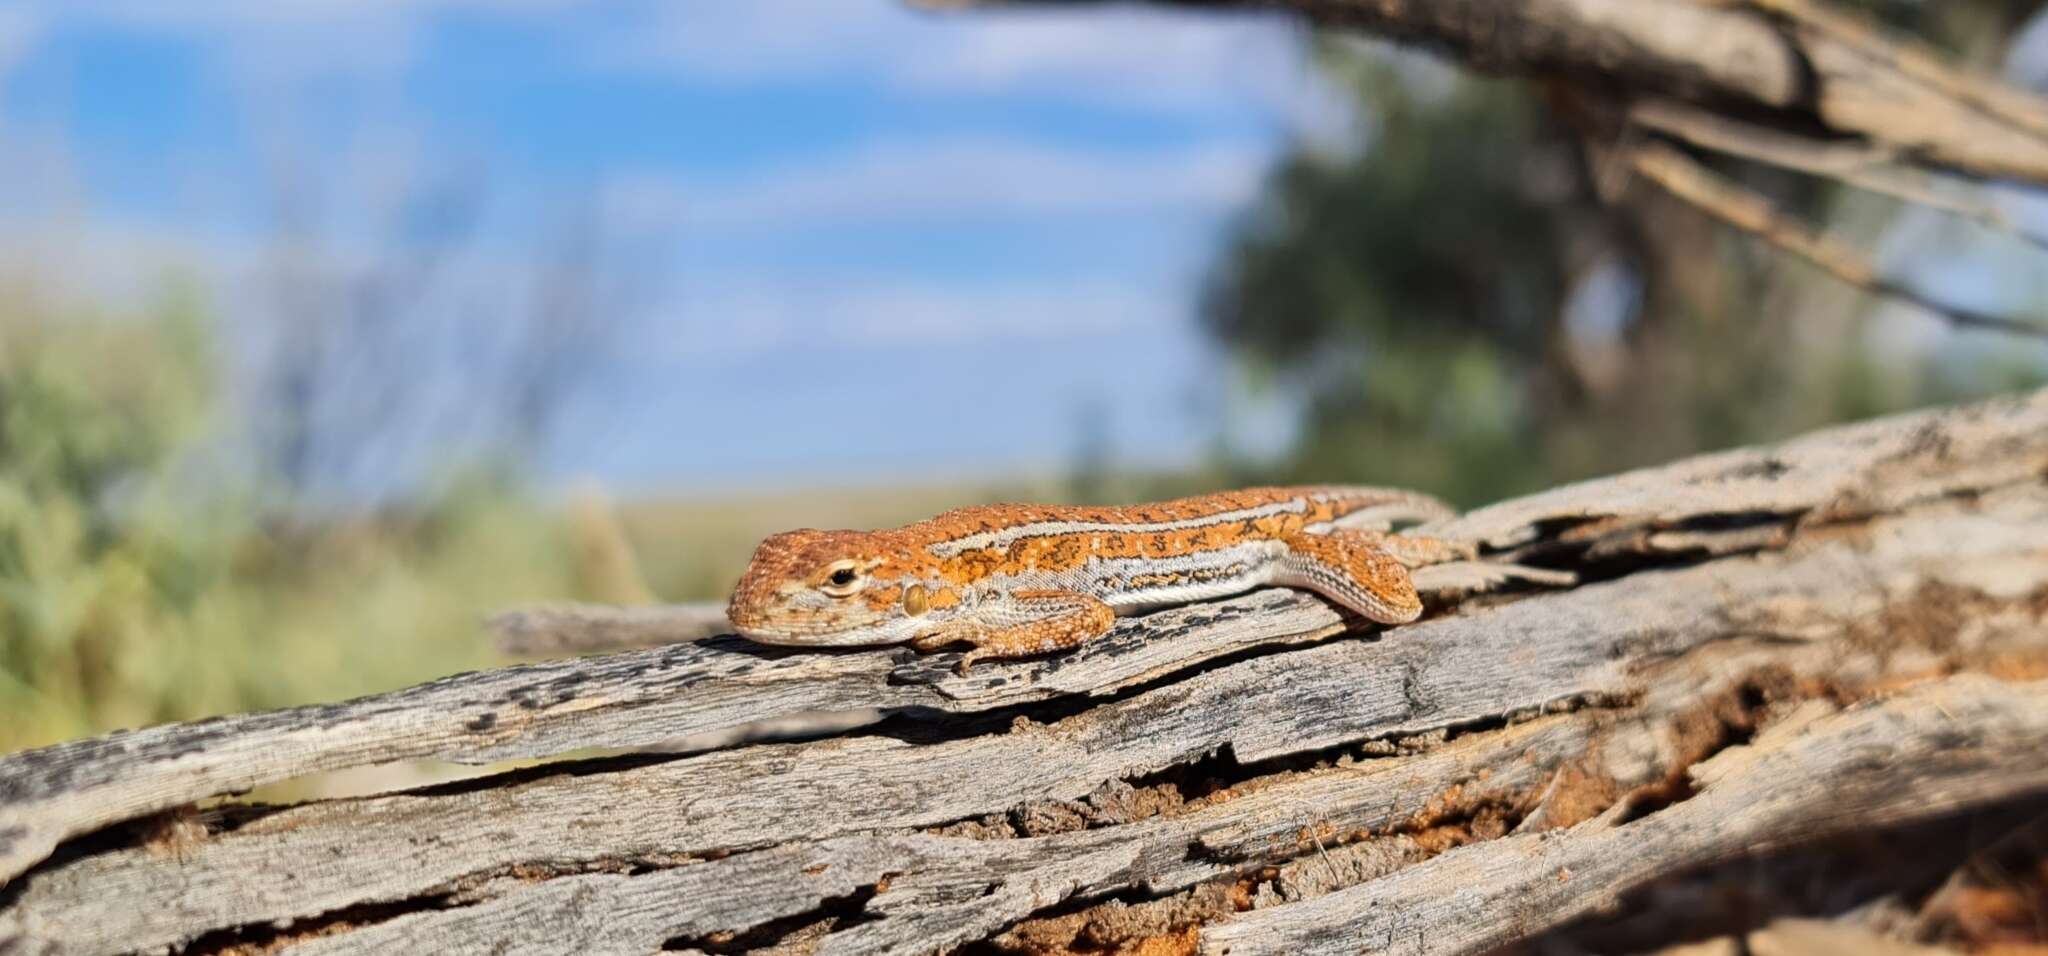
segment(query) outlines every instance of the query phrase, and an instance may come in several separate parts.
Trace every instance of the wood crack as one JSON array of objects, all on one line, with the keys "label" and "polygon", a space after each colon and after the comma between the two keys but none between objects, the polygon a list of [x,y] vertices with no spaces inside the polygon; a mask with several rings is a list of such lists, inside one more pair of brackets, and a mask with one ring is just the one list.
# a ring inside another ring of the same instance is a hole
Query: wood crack
[{"label": "wood crack", "polygon": [[284,926],[268,923],[248,924],[217,929],[169,950],[175,956],[248,956],[279,951],[300,942],[313,940],[374,926],[413,913],[461,908],[468,904],[458,901],[452,892],[376,903],[358,904],[293,922]]},{"label": "wood crack", "polygon": [[884,873],[876,883],[857,888],[851,892],[822,899],[812,909],[779,917],[740,932],[726,931],[678,935],[662,941],[661,951],[691,951],[717,956],[734,956],[766,950],[786,949],[812,942],[832,931],[846,928],[873,919],[865,911],[866,904],[897,874]]}]

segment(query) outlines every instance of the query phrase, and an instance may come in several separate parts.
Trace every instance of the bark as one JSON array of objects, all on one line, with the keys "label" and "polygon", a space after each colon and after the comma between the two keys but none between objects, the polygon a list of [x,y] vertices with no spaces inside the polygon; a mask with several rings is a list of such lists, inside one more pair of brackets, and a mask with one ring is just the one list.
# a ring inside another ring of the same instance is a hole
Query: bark
[{"label": "bark", "polygon": [[[481,951],[926,953],[991,939],[1026,951],[1479,952],[1590,912],[1663,874],[1850,831],[1904,825],[2048,794],[2048,459],[2048,391],[2014,399],[1877,421],[1562,488],[1478,510],[1427,530],[1484,544],[1487,564],[1433,570],[1430,614],[1416,624],[1377,632],[1308,595],[1275,589],[1124,621],[1112,636],[1070,655],[950,672],[951,658],[891,650],[793,654],[723,638],[463,675],[356,701],[126,732],[0,759],[0,952]],[[420,758],[477,762],[563,758],[415,791],[278,806],[194,802],[309,773]],[[818,711],[880,711],[882,722],[804,740],[752,742],[742,733],[703,753],[593,755]],[[1505,561],[1574,573],[1575,587],[1503,578]]]}]

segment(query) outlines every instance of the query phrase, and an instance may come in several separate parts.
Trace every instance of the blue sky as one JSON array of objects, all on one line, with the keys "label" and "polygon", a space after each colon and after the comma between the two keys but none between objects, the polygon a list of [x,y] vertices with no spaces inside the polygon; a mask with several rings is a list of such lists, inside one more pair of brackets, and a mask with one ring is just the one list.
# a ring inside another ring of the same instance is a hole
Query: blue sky
[{"label": "blue sky", "polygon": [[260,339],[265,324],[294,321],[261,295],[278,243],[281,196],[312,212],[320,267],[342,273],[390,253],[389,212],[422,183],[463,181],[479,199],[478,228],[449,274],[448,309],[514,308],[501,287],[546,244],[563,208],[592,209],[634,259],[643,291],[609,339],[601,367],[571,405],[547,467],[557,478],[586,473],[626,490],[709,490],[804,483],[819,473],[869,481],[1057,470],[1074,450],[1082,417],[1099,412],[1119,462],[1138,466],[1192,461],[1216,438],[1232,377],[1193,322],[1193,298],[1227,221],[1253,201],[1263,170],[1292,139],[1342,128],[1344,112],[1308,64],[1300,31],[1272,16],[1195,16],[1131,8],[962,14],[922,12],[892,0],[701,0],[589,3],[548,0],[82,0],[0,3],[0,240],[12,265],[92,296],[142,294],[172,268],[201,274],[240,334]]},{"label": "blue sky", "polygon": [[[542,462],[549,481],[593,477],[624,492],[686,492],[1049,473],[1067,466],[1094,416],[1117,464],[1147,468],[1193,462],[1222,437],[1253,453],[1285,446],[1289,417],[1286,400],[1248,392],[1194,322],[1195,300],[1229,222],[1253,204],[1265,169],[1298,138],[1345,143],[1351,117],[1310,64],[1303,31],[1278,16],[1193,14],[1134,7],[926,13],[897,0],[0,0],[0,271],[32,274],[43,291],[90,300],[142,300],[174,273],[199,276],[251,370],[267,342],[322,317],[279,303],[280,274],[332,284],[403,265],[427,249],[408,202],[443,188],[475,202],[475,225],[404,329],[428,356],[418,425],[350,466],[349,487],[378,492],[446,455],[496,318],[532,310],[539,268],[577,214],[597,220],[628,292],[596,310],[612,320]],[[2026,307],[2048,296],[2036,254],[1960,234],[1927,213],[1909,217],[1877,246],[1892,267],[1962,302]],[[1901,354],[1941,347],[1947,331],[1919,314],[1873,323],[1871,333]],[[2008,72],[2037,83],[2048,63],[2048,15],[2029,29]],[[2048,221],[2039,197],[2006,196],[2026,222]],[[246,387],[237,393],[246,424],[262,411]]]}]

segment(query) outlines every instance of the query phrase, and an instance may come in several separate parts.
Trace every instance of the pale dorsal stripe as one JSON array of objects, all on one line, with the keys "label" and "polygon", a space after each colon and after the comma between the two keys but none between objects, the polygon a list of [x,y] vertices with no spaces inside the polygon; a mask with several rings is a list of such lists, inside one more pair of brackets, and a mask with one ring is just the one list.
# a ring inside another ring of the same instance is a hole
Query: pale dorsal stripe
[{"label": "pale dorsal stripe", "polygon": [[1037,522],[983,532],[947,541],[938,541],[928,545],[927,550],[935,556],[949,557],[970,551],[1007,546],[1020,539],[1073,533],[1138,534],[1170,531],[1256,519],[1284,513],[1299,513],[1307,510],[1308,502],[1306,498],[1293,498],[1248,508],[1162,522],[1122,523],[1063,521]]}]

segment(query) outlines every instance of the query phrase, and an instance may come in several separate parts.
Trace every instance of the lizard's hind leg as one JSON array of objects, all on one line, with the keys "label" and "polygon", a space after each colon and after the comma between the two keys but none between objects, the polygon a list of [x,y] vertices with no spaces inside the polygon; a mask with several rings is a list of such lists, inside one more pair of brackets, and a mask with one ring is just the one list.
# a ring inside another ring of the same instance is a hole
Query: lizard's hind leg
[{"label": "lizard's hind leg", "polygon": [[1473,544],[1430,537],[1365,530],[1337,529],[1330,533],[1350,535],[1357,542],[1383,551],[1410,569],[1456,561],[1475,560],[1478,550]]},{"label": "lizard's hind leg", "polygon": [[1390,535],[1339,528],[1324,534],[1299,533],[1283,539],[1288,548],[1273,583],[1313,590],[1383,625],[1416,621],[1424,607],[1414,587],[1405,562],[1383,546]]}]

